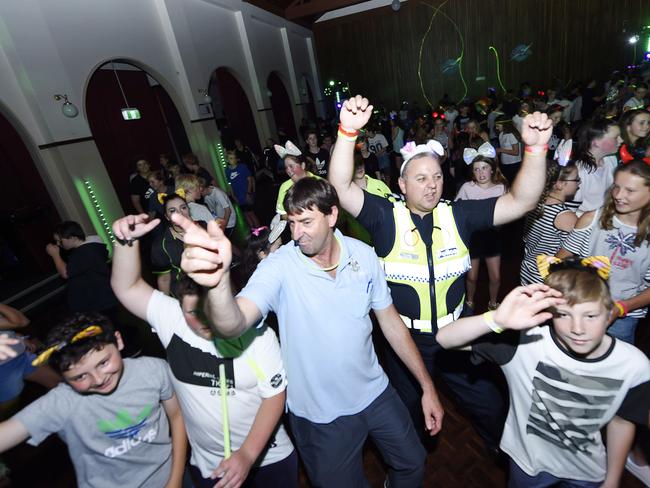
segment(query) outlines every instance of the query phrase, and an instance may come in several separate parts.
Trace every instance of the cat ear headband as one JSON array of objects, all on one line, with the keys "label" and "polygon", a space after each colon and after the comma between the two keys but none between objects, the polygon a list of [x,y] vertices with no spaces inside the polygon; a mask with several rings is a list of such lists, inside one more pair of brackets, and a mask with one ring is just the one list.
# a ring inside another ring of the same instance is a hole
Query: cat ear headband
[{"label": "cat ear headband", "polygon": [[544,279],[551,273],[557,271],[567,269],[573,269],[593,271],[606,282],[609,276],[611,268],[610,260],[605,256],[592,256],[585,258],[579,258],[571,257],[563,260],[554,256],[542,254],[536,257],[537,265],[540,276]]}]

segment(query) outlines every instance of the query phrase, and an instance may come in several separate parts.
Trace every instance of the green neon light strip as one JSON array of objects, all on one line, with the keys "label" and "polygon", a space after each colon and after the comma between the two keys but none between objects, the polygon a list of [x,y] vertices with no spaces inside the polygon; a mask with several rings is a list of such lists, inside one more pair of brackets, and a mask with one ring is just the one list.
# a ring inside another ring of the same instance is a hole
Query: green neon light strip
[{"label": "green neon light strip", "polygon": [[489,46],[489,50],[493,51],[494,54],[496,59],[496,68],[497,78],[500,86],[503,91],[505,95],[506,91],[504,84],[502,82],[500,74],[500,59],[497,51],[495,47],[491,46]]},{"label": "green neon light strip", "polygon": [[422,68],[422,61],[423,49],[425,41],[432,27],[433,21],[437,15],[439,11],[449,0],[445,0],[438,8],[434,8],[434,12],[431,18],[427,29],[420,43],[419,53],[418,60],[418,69],[417,71],[420,84],[421,91],[424,98],[429,106],[433,106],[427,95],[425,90],[421,72]]},{"label": "green neon light strip", "polygon": [[106,218],[91,182],[88,180],[83,180],[75,179],[74,183],[89,217],[95,230],[108,247],[109,253],[112,256],[113,243],[115,239],[111,227]]}]

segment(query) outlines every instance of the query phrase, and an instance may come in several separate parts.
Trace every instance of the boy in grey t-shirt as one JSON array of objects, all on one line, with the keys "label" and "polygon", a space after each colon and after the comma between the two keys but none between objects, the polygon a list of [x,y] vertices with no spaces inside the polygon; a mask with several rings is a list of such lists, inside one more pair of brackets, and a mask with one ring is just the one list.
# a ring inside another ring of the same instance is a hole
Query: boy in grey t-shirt
[{"label": "boy in grey t-shirt", "polygon": [[121,336],[114,331],[108,319],[98,314],[76,314],[51,330],[47,341],[50,346],[35,361],[36,365],[48,361],[54,369],[62,374],[65,382],[31,404],[7,421],[0,424],[0,453],[26,440],[36,446],[52,433],[57,433],[67,445],[74,465],[79,486],[96,488],[122,486],[145,487],[180,486],[186,455],[186,434],[179,406],[171,384],[166,362],[154,358],[122,359],[119,351],[124,347]]}]

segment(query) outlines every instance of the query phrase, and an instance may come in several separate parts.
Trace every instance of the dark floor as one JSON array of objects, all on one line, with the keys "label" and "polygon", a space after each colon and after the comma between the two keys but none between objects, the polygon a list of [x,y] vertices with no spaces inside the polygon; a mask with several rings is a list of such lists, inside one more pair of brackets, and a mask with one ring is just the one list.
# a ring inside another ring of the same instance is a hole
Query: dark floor
[{"label": "dark floor", "polygon": [[[425,487],[441,486],[472,488],[506,487],[506,471],[502,464],[495,464],[483,453],[483,444],[468,422],[454,406],[445,390],[441,388],[441,394],[446,413],[442,432],[439,436],[437,448],[428,455]],[[13,487],[46,488],[71,488],[75,486],[74,475],[65,445],[53,436],[36,449],[23,444],[2,456],[12,469]],[[502,290],[509,290],[517,284],[520,249],[519,229],[515,226],[504,229],[504,257],[502,265]],[[371,487],[382,487],[385,475],[385,468],[377,452],[369,444],[364,455],[364,465]],[[60,312],[60,306],[55,305],[50,309],[39,313],[39,317],[31,317],[36,331],[44,331],[53,316]],[[648,354],[650,350],[650,329],[646,320],[640,325],[637,337],[637,346]],[[479,293],[476,300],[478,313],[488,304],[485,289],[488,281],[483,269],[480,275]],[[144,326],[141,332],[148,346],[144,353],[159,356],[162,352],[155,342],[155,337]],[[621,486],[625,488],[642,488],[642,484],[626,471]],[[27,403],[42,393],[37,386],[29,386],[24,392],[23,403]],[[301,486],[309,487],[303,473]]]}]

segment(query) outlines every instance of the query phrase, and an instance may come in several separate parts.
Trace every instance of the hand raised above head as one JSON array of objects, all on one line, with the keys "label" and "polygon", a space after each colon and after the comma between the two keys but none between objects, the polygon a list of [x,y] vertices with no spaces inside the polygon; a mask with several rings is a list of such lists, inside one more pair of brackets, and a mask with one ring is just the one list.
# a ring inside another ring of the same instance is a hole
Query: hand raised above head
[{"label": "hand raised above head", "polygon": [[340,116],[340,121],[341,125],[344,129],[355,130],[361,129],[366,125],[372,114],[373,110],[373,106],[369,104],[369,100],[357,94],[356,96],[345,101],[341,107]]},{"label": "hand raised above head", "polygon": [[141,214],[137,215],[128,215],[119,219],[114,222],[112,227],[114,235],[119,239],[129,241],[135,240],[149,232],[160,223],[160,219],[152,219],[146,214]]},{"label": "hand raised above head", "polygon": [[547,144],[552,134],[552,122],[545,113],[536,112],[527,115],[523,120],[521,134],[523,141],[527,146],[542,146]]},{"label": "hand raised above head", "polygon": [[552,318],[552,314],[547,310],[551,307],[565,303],[560,292],[543,284],[534,284],[530,285],[517,287],[508,294],[494,313],[494,322],[499,326],[505,329],[512,329],[521,330],[530,328],[538,325]]},{"label": "hand raised above head", "polygon": [[184,230],[183,239],[185,246],[181,262],[181,268],[191,278],[199,284],[206,287],[213,287],[219,284],[225,272],[229,270],[232,259],[232,251],[231,244],[221,229],[215,221],[209,221],[207,231],[181,215],[177,213],[172,216],[172,222]]}]

